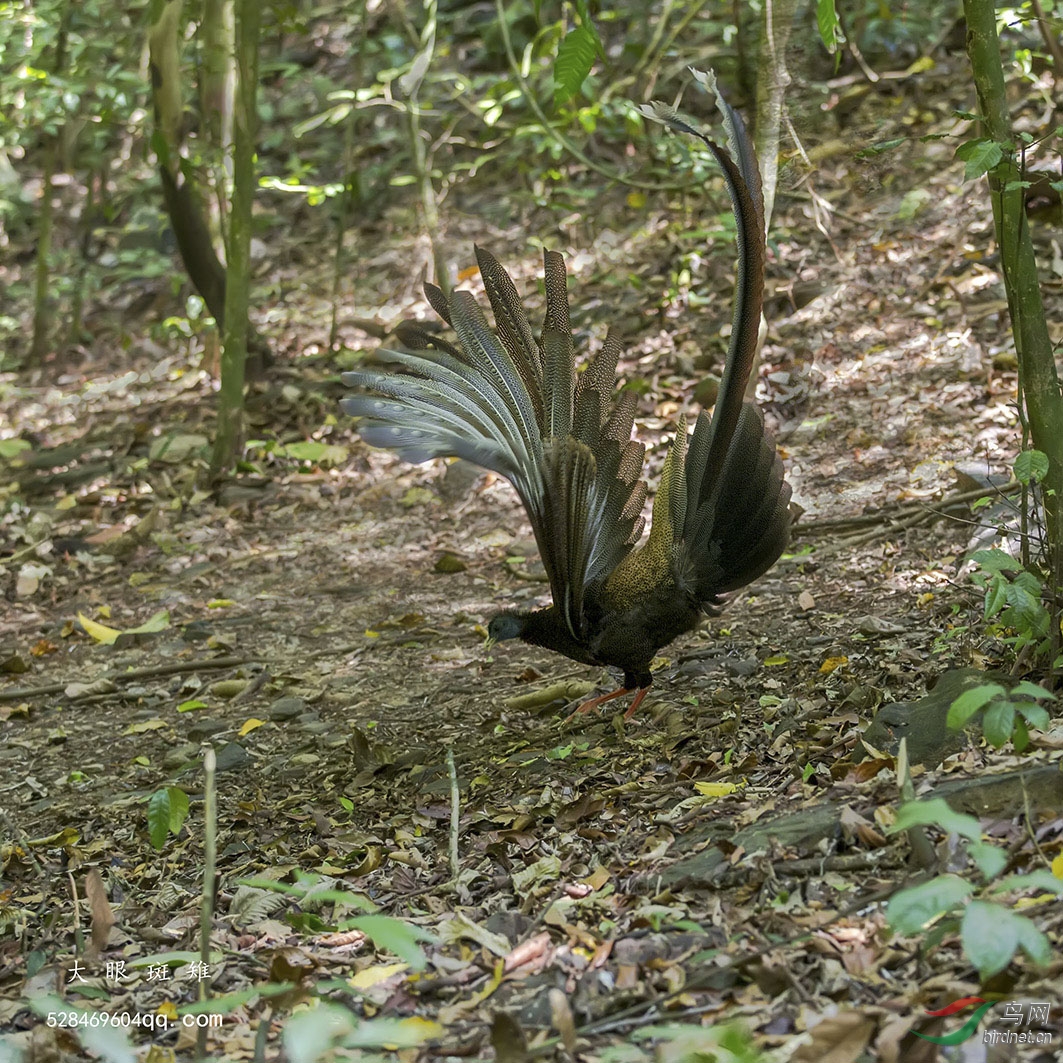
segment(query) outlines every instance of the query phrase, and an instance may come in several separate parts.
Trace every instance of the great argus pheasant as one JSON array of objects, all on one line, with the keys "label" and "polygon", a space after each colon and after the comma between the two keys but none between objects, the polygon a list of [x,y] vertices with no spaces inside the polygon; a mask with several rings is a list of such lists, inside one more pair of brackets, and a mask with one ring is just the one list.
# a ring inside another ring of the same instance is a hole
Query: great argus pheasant
[{"label": "great argus pheasant", "polygon": [[691,434],[681,418],[666,458],[652,510],[651,531],[640,546],[647,487],[641,476],[645,447],[631,438],[637,396],[629,389],[612,398],[620,345],[611,334],[581,371],[577,371],[562,255],[544,252],[546,307],[541,334],[536,338],[512,280],[491,254],[477,247],[476,256],[495,321],[493,330],[472,293],[456,289],[448,298],[435,285],[425,284],[427,301],[457,336],[453,344],[409,323],[399,331],[403,348],[378,351],[378,366],[342,374],[354,393],[341,402],[345,412],[361,419],[357,429],[366,444],[393,450],[414,464],[442,456],[459,456],[509,480],[524,505],[550,582],[552,605],[531,611],[504,610],[493,617],[487,630],[492,641],[518,638],[588,665],[613,666],[623,673],[622,687],[580,705],[581,712],[634,691],[626,716],[633,715],[652,683],[650,665],[657,652],[722,605],[725,596],[761,576],[779,557],[788,541],[790,492],[776,448],[757,408],[743,398],[755,355],[763,298],[765,239],[760,177],[753,147],[739,115],[720,97],[717,101],[730,135],[730,152],[658,104],[656,117],[703,140],[723,171],[736,220],[738,262],[731,341],[713,414],[699,412]]}]

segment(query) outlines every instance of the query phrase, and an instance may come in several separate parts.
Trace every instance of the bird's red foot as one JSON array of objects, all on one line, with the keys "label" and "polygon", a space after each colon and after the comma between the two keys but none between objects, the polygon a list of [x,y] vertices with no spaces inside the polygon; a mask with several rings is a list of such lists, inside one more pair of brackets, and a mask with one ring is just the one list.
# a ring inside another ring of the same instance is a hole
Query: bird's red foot
[{"label": "bird's red foot", "polygon": [[[597,710],[599,706],[609,701],[633,692],[631,688],[622,687],[613,691],[582,703],[566,720],[571,720],[578,714],[585,714]],[[624,715],[624,719],[630,719],[644,699],[650,688],[645,687],[638,690],[634,699]]]}]

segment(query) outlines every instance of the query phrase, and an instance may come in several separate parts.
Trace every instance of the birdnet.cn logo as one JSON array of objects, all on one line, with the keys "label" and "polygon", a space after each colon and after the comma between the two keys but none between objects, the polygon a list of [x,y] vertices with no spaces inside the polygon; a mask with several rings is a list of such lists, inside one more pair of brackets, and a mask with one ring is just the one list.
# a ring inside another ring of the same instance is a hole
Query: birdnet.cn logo
[{"label": "birdnet.cn logo", "polygon": [[[1051,1005],[1047,1002],[1027,1002],[1015,1001],[1002,1004],[1002,1014],[993,1016],[991,1027],[983,1030],[981,1039],[984,1044],[1003,1045],[1050,1045],[1054,1039],[1054,1033],[1048,1029]],[[966,1019],[960,1028],[945,1036],[934,1036],[913,1031],[921,1039],[943,1046],[954,1046],[969,1040],[977,1035],[982,1017],[999,1002],[973,996],[959,999],[940,1009],[926,1012],[927,1017],[946,1017],[959,1014],[972,1007],[977,1008]]]}]

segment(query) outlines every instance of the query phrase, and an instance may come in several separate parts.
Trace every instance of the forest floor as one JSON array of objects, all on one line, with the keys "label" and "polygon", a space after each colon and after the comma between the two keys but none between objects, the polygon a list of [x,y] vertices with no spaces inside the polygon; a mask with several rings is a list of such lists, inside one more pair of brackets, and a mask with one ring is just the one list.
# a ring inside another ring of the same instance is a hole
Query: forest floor
[{"label": "forest floor", "polygon": [[[566,721],[579,690],[610,677],[524,645],[484,646],[485,622],[501,606],[548,596],[523,513],[506,483],[437,461],[415,468],[364,446],[335,406],[340,390],[321,350],[329,283],[309,248],[275,270],[298,306],[286,323],[282,364],[250,393],[252,437],[288,444],[313,439],[345,448],[315,462],[252,445],[248,469],[216,492],[195,487],[213,417],[212,377],[199,352],[161,346],[146,319],[103,334],[78,364],[51,363],[45,380],[9,375],[0,382],[0,414],[33,448],[5,464],[3,682],[0,686],[0,822],[2,829],[0,1024],[14,1043],[75,1058],[72,1033],[48,1025],[61,1002],[133,1017],[130,1041],[190,1058],[195,1035],[175,1017],[206,979],[214,996],[253,989],[210,1030],[208,1052],[229,1059],[253,1059],[261,1019],[269,1058],[281,1036],[309,1037],[288,1015],[302,999],[323,994],[365,1019],[362,1044],[410,1042],[401,1059],[691,1060],[740,1028],[773,1059],[931,1061],[939,1048],[914,1034],[954,1031],[961,1023],[924,1014],[973,995],[1001,1002],[986,1030],[1009,1001],[1052,1001],[1055,1048],[986,1049],[963,1058],[1058,1059],[1061,907],[1054,901],[1030,909],[1057,949],[1054,965],[1040,970],[1021,956],[985,985],[950,932],[935,943],[890,934],[885,902],[915,875],[907,833],[889,833],[902,800],[889,737],[867,751],[861,737],[879,704],[919,700],[941,673],[994,664],[1000,648],[982,636],[981,597],[963,566],[978,519],[964,502],[941,514],[943,500],[972,487],[972,468],[1006,476],[1017,449],[1014,363],[983,188],[959,183],[950,148],[930,143],[920,164],[928,193],[907,218],[912,176],[823,168],[816,178],[836,210],[829,243],[814,227],[807,194],[780,196],[769,263],[770,327],[757,396],[777,436],[800,512],[787,556],[718,617],[662,652],[650,697],[630,721],[617,709]],[[675,414],[690,407],[702,349],[722,351],[733,251],[686,237],[694,279],[675,286],[676,239],[662,215],[568,258],[576,328],[613,316],[630,342],[620,375],[645,381],[638,425],[655,476]],[[1063,839],[1058,783],[1032,795],[1014,772],[1058,764],[1060,733],[1049,732],[1022,758],[972,739],[925,740],[910,774],[917,796],[954,795],[1019,871],[1058,857]],[[360,249],[352,316],[393,322],[426,311],[413,285],[424,244],[397,230]],[[159,956],[197,950],[205,854],[202,742],[217,749],[217,890],[210,963],[204,971]],[[537,253],[516,230],[485,232],[460,216],[445,236],[450,248],[484,242],[532,293]],[[166,786],[189,794],[189,818],[156,850],[148,837],[148,798]],[[389,924],[357,923],[359,897],[425,933],[421,954]],[[953,840],[931,830],[941,869],[964,867]],[[268,892],[261,879],[293,886],[299,870],[321,877],[312,891]],[[562,700],[519,699],[560,681],[579,684]],[[124,632],[112,646],[97,641],[78,617]],[[350,347],[375,344],[341,320]],[[451,857],[452,798],[457,800],[456,868]],[[990,795],[977,788],[989,777],[1007,780]]]}]

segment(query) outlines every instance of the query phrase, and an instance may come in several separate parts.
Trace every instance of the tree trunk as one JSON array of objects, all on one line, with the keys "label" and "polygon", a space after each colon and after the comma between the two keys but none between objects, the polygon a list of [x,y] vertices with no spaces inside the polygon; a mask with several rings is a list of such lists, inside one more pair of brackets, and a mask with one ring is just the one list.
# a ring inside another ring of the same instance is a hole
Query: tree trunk
[{"label": "tree trunk", "polygon": [[[968,29],[967,48],[986,136],[1003,148],[1003,159],[988,171],[996,238],[1001,256],[1002,272],[1019,364],[1020,383],[1033,445],[1048,456],[1048,471],[1043,484],[1048,538],[1046,553],[1050,588],[1058,592],[1063,574],[1063,397],[1044,311],[1024,199],[1024,191],[1008,111],[993,0],[963,0]],[[1049,595],[1054,603],[1053,622],[1054,650],[1058,648],[1060,611],[1058,593]]]},{"label": "tree trunk", "polygon": [[252,207],[255,187],[254,156],[258,122],[257,118],[258,46],[261,23],[261,5],[259,0],[239,0],[236,23],[237,79],[234,106],[233,148],[232,159],[233,186],[225,295],[225,319],[218,419],[211,469],[214,475],[233,464],[243,432],[245,363],[247,355]]}]

